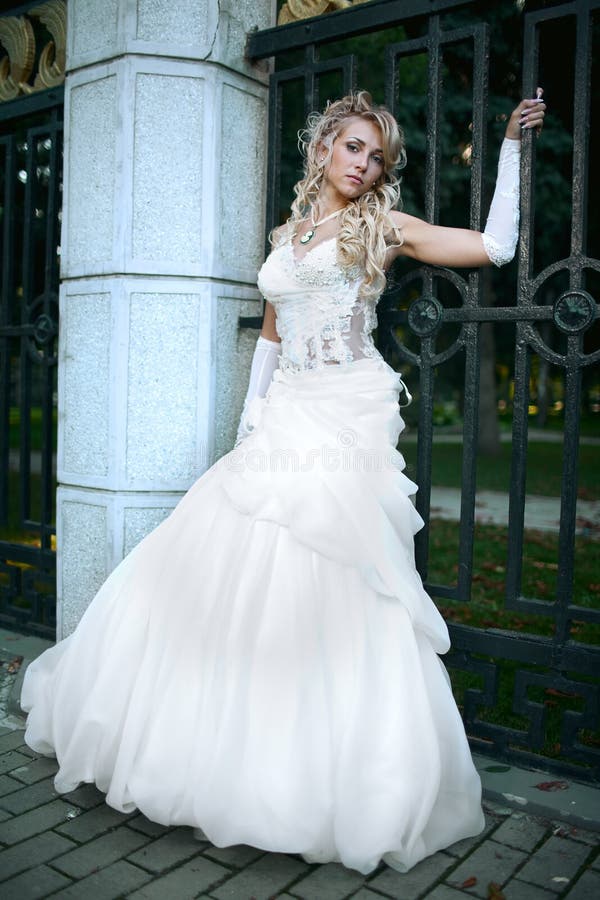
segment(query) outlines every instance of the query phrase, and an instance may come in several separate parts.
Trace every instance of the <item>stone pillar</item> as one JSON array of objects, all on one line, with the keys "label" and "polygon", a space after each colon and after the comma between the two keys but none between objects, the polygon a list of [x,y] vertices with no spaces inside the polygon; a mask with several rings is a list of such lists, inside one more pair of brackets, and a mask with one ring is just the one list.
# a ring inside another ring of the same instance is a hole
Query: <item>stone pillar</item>
[{"label": "stone pillar", "polygon": [[237,329],[238,316],[260,314],[260,300],[254,284],[263,251],[267,69],[250,66],[243,58],[247,31],[274,23],[274,0],[69,0],[67,73],[65,100],[65,167],[62,241],[57,520],[58,639],[70,634],[103,580],[127,552],[171,511],[190,484],[233,444],[257,332]]}]

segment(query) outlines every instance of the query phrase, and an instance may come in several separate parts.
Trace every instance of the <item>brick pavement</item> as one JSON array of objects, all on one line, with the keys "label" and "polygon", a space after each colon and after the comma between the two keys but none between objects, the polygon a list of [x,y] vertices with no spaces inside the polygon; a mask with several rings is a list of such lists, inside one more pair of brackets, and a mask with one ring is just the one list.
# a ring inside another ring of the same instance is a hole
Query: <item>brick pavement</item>
[{"label": "brick pavement", "polygon": [[54,761],[38,757],[22,743],[23,731],[0,728],[0,896],[5,900],[32,900],[45,897],[102,900],[128,897],[137,900],[184,900],[191,897],[209,900],[325,900],[395,898],[399,900],[460,900],[466,896],[495,900],[597,900],[600,896],[600,835],[487,802],[486,806],[487,828],[481,836],[461,842],[429,858],[404,875],[384,865],[366,877],[337,864],[307,865],[298,855],[269,853],[243,846],[220,849],[194,839],[190,828],[163,828],[139,814],[122,815],[106,806],[101,793],[88,784],[67,795],[58,796],[53,789]]}]

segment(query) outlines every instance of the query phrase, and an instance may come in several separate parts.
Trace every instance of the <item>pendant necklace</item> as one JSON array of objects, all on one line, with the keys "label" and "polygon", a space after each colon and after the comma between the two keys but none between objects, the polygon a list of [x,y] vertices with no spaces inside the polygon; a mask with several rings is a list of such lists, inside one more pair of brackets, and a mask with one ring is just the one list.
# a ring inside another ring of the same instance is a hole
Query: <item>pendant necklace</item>
[{"label": "pendant necklace", "polygon": [[315,235],[317,227],[332,219],[340,213],[344,207],[342,207],[317,222],[314,222],[313,212],[311,209],[311,222],[312,228],[310,229],[299,239],[301,244],[306,244],[310,242]]}]

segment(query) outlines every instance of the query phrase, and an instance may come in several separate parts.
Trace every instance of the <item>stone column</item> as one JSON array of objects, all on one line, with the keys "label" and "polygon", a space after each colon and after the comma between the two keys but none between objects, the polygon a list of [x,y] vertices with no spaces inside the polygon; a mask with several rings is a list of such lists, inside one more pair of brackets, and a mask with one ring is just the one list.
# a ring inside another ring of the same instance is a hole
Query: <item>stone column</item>
[{"label": "stone column", "polygon": [[237,329],[239,315],[259,315],[260,303],[254,282],[263,252],[267,69],[250,66],[243,58],[247,31],[274,23],[274,0],[70,0],[68,10],[68,69],[65,98],[65,168],[62,242],[57,521],[58,639],[70,634],[103,580],[128,551],[170,512],[190,484],[233,444],[257,332]]}]

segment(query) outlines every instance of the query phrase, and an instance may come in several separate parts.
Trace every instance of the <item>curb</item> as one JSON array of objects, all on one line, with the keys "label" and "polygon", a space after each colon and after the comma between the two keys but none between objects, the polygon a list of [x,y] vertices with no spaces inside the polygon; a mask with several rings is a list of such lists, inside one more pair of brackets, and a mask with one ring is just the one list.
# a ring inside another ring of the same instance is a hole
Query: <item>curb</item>
[{"label": "curb", "polygon": [[570,779],[553,776],[542,770],[529,770],[497,762],[492,758],[473,754],[473,758],[481,779],[484,798],[529,815],[560,821],[579,829],[600,832],[600,788]]}]

